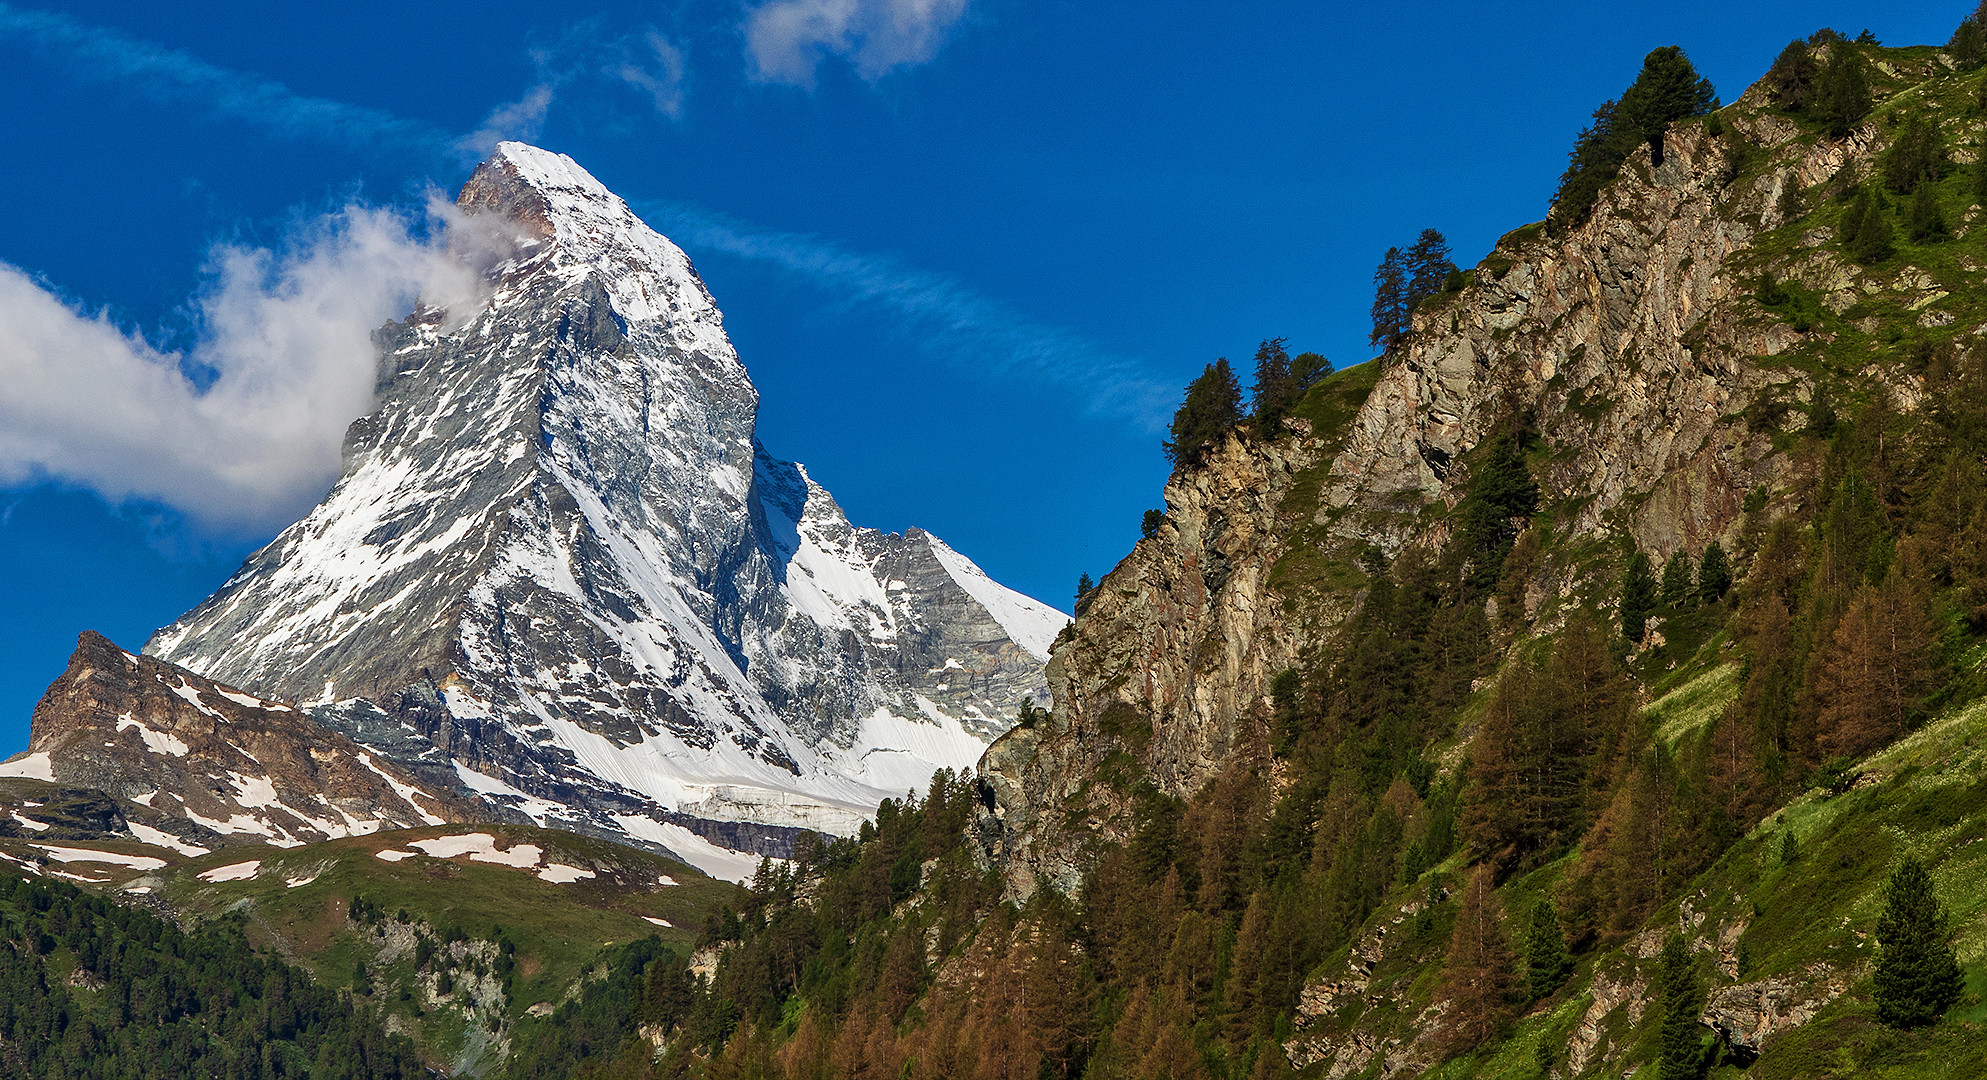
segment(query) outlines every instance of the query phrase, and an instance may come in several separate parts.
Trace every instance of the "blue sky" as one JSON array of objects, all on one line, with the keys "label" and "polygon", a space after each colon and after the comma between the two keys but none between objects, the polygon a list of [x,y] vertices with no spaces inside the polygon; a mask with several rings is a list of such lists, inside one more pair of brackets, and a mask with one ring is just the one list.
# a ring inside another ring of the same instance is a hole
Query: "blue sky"
[{"label": "blue sky", "polygon": [[[355,205],[375,230],[409,227],[391,271],[418,276],[420,209],[432,188],[452,193],[492,137],[522,137],[573,156],[691,252],[762,394],[760,437],[775,454],[804,461],[860,525],[930,528],[1008,584],[1063,606],[1079,572],[1102,573],[1127,551],[1166,476],[1158,435],[1179,388],[1216,355],[1245,360],[1270,335],[1346,364],[1364,359],[1371,271],[1383,248],[1436,226],[1470,264],[1503,232],[1541,216],[1571,140],[1595,105],[1628,84],[1648,48],[1680,43],[1728,99],[1757,77],[1785,42],[1826,24],[1900,44],[1944,41],[1964,3],[1425,3],[1417,5],[970,0],[708,0],[704,2],[271,5],[78,3],[41,7],[0,3],[0,181],[0,642],[0,754],[25,745],[30,709],[87,627],[131,647],[203,597],[322,490],[321,448],[284,456],[297,415],[333,434],[353,405],[317,374],[338,360],[299,336],[299,289],[382,274],[357,256]],[[195,381],[179,398],[139,384],[178,358]],[[337,306],[336,325],[358,325],[393,300],[375,292]],[[120,367],[78,366],[85,349],[118,351]],[[256,463],[251,477],[208,460],[231,452]]]}]

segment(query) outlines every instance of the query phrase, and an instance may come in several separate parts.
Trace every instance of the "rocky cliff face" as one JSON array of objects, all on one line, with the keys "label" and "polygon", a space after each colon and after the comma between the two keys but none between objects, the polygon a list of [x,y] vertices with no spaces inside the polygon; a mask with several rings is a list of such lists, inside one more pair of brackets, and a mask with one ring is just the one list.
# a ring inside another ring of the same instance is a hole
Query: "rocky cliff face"
[{"label": "rocky cliff face", "polygon": [[802,467],[770,456],[753,436],[757,396],[709,294],[683,254],[568,158],[509,142],[467,182],[458,202],[471,221],[505,245],[479,312],[424,312],[383,332],[382,404],[348,433],[342,477],[318,509],[252,557],[215,596],[154,637],[146,651],[267,697],[304,707],[410,769],[443,770],[492,803],[545,823],[615,832],[684,850],[687,823],[728,843],[739,821],[847,832],[884,797],[923,786],[935,768],[970,766],[1020,698],[1045,692],[1040,667],[1066,616],[998,585],[934,536],[856,529]]},{"label": "rocky cliff face", "polygon": [[[1753,292],[1762,270],[1815,291],[1838,314],[1874,300],[1910,308],[1926,328],[1952,323],[1950,289],[1912,267],[1894,275],[1870,273],[1844,260],[1827,230],[1810,229],[1787,249],[1759,250],[1754,241],[1783,224],[1782,189],[1792,186],[1823,198],[1873,173],[1886,139],[1873,124],[1843,140],[1818,139],[1761,107],[1754,91],[1726,114],[1751,146],[1752,164],[1734,158],[1733,142],[1699,122],[1673,128],[1660,165],[1639,149],[1586,223],[1560,236],[1530,225],[1504,237],[1460,292],[1438,295],[1417,312],[1410,346],[1384,362],[1371,391],[1342,425],[1269,439],[1233,438],[1167,484],[1167,525],[1113,569],[1050,663],[1054,716],[996,741],[983,761],[985,810],[975,829],[988,862],[1003,867],[1015,895],[1077,885],[1088,844],[1127,836],[1132,802],[1124,786],[1101,782],[1116,761],[1168,794],[1186,798],[1223,769],[1259,753],[1273,676],[1330,641],[1333,628],[1358,603],[1362,550],[1440,549],[1473,451],[1501,421],[1524,417],[1549,450],[1534,470],[1554,527],[1555,546],[1530,573],[1520,624],[1554,620],[1557,603],[1583,589],[1609,589],[1619,567],[1606,554],[1628,539],[1657,559],[1719,539],[1732,548],[1749,494],[1765,496],[1767,516],[1807,499],[1801,480],[1815,465],[1783,451],[1785,433],[1805,424],[1817,352],[1834,344],[1759,306]],[[1923,397],[1917,379],[1871,371],[1903,409]],[[1278,572],[1278,562],[1301,562],[1327,572]]]},{"label": "rocky cliff face", "polygon": [[[0,766],[0,774],[34,778],[78,789],[90,789],[153,812],[135,825],[122,820],[99,822],[99,833],[130,832],[146,842],[184,848],[242,842],[289,846],[391,829],[478,819],[478,807],[446,787],[436,789],[392,762],[327,729],[294,707],[257,698],[156,659],[128,654],[97,634],[84,633],[68,667],[34,710],[28,753]],[[161,818],[188,824],[166,833]]]}]

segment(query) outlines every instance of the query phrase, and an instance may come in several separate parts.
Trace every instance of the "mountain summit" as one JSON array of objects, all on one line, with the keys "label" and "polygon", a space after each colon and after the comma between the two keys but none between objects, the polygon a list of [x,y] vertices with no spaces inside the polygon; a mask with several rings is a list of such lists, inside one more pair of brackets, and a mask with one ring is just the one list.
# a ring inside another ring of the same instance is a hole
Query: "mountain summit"
[{"label": "mountain summit", "polygon": [[732,847],[777,847],[779,830],[736,829],[735,821],[847,833],[884,798],[924,786],[936,769],[970,767],[1021,698],[1046,694],[1042,665],[1068,616],[998,584],[933,535],[857,529],[800,465],[772,458],[754,437],[756,392],[690,259],[567,156],[507,142],[469,178],[457,201],[473,228],[501,240],[486,304],[476,313],[420,312],[381,331],[380,405],[348,430],[340,478],[319,507],[258,552],[212,597],[150,640],[145,652],[265,697],[292,701],[414,772],[448,779],[539,823],[619,833],[678,848],[697,845],[685,827]]}]

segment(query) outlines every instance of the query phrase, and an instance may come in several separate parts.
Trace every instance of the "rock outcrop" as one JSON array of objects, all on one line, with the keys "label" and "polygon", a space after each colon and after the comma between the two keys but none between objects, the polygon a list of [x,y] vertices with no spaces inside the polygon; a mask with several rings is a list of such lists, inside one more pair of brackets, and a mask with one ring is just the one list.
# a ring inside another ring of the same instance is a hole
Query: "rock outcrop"
[{"label": "rock outcrop", "polygon": [[[0,773],[46,780],[70,789],[89,789],[197,828],[176,830],[191,843],[255,842],[288,846],[396,828],[480,819],[480,807],[447,788],[435,789],[380,755],[337,734],[291,706],[264,700],[151,657],[133,656],[95,633],[84,633],[67,669],[36,706],[28,751],[0,767]],[[106,802],[90,821],[97,834],[133,832],[145,839],[157,823],[133,830],[115,803]],[[34,820],[54,827],[60,821],[51,816]]]}]

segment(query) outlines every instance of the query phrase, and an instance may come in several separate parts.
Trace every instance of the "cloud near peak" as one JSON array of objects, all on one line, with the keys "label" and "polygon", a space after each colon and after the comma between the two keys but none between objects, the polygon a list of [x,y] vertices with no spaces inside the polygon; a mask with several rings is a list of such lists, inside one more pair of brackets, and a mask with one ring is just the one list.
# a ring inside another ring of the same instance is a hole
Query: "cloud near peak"
[{"label": "cloud near peak", "polygon": [[260,530],[285,525],[319,498],[338,472],[346,425],[373,407],[378,357],[371,337],[378,327],[425,304],[457,314],[480,309],[489,243],[449,220],[454,208],[437,202],[425,236],[407,215],[383,209],[352,206],[299,229],[280,250],[220,245],[209,254],[207,288],[193,301],[201,324],[197,340],[183,353],[161,351],[100,313],[90,313],[57,296],[18,268],[0,262],[0,448],[0,484],[53,479],[96,490],[111,499],[148,498],[176,507],[213,529]]},{"label": "cloud near peak", "polygon": [[743,28],[754,79],[812,87],[819,62],[832,55],[848,59],[861,77],[872,82],[898,68],[928,62],[943,45],[952,28],[964,17],[969,0],[771,0],[749,10]]}]

